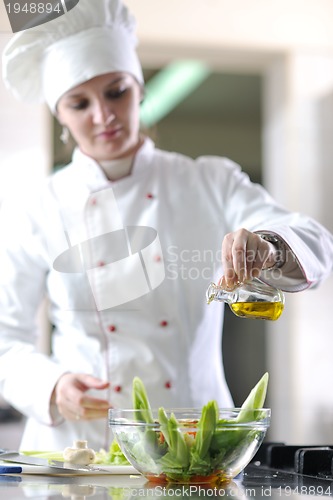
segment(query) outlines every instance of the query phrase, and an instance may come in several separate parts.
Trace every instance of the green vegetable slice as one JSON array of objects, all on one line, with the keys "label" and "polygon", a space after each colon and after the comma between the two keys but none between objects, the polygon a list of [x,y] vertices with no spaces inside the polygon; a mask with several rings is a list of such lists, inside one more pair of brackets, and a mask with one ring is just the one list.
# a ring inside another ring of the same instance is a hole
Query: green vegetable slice
[{"label": "green vegetable slice", "polygon": [[136,410],[143,410],[137,413],[137,420],[142,421],[148,423],[154,423],[153,415],[152,414],[150,405],[145,387],[142,381],[138,376],[133,379],[133,387],[132,391],[133,403],[133,408]]},{"label": "green vegetable slice", "polygon": [[216,426],[219,416],[219,411],[217,403],[215,400],[213,400],[203,407],[201,417],[197,425],[197,431],[194,445],[192,448],[192,455],[197,454],[198,458],[203,459],[206,455],[208,451]]},{"label": "green vegetable slice", "polygon": [[179,424],[174,414],[171,414],[170,418],[166,417],[165,411],[163,415],[163,409],[160,409],[159,415],[163,417],[163,433],[166,441],[169,447],[167,453],[161,458],[161,463],[172,463],[174,468],[187,468],[189,464],[189,450],[187,445],[185,441],[184,435],[179,427]]},{"label": "green vegetable slice", "polygon": [[122,451],[116,439],[114,439],[111,444],[109,449],[109,453],[107,454],[106,455],[105,460],[108,463],[115,465],[129,465],[129,463],[127,459],[122,452]]},{"label": "green vegetable slice", "polygon": [[237,422],[246,422],[254,420],[258,420],[262,417],[258,412],[252,410],[257,410],[263,408],[266,396],[268,384],[269,376],[267,372],[266,372],[259,381],[256,385],[251,391],[241,407],[241,410],[237,418]]}]

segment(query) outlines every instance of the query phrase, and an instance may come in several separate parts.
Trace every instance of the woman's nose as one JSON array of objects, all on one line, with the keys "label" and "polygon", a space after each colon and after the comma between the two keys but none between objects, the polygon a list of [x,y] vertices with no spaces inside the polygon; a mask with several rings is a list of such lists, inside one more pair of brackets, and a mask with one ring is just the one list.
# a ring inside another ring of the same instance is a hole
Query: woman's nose
[{"label": "woman's nose", "polygon": [[115,117],[115,115],[112,109],[108,104],[102,103],[97,103],[95,107],[94,112],[93,119],[95,124],[102,125],[107,125],[111,123]]}]

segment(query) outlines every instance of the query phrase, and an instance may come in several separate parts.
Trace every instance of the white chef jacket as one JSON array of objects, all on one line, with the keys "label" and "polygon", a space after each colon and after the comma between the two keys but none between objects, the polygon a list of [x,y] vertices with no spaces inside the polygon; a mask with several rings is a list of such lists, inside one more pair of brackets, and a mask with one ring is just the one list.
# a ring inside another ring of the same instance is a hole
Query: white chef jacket
[{"label": "white chef jacket", "polygon": [[[287,275],[274,280],[267,270],[264,279],[287,291],[298,291],[316,284],[332,271],[333,236],[312,219],[298,213],[289,213],[273,201],[261,186],[252,184],[236,163],[224,158],[204,156],[194,160],[182,155],[158,150],[149,138],[136,155],[131,175],[111,183],[95,161],[76,150],[71,164],[52,175],[33,190],[3,204],[1,211],[0,306],[0,390],[7,401],[28,417],[21,449],[61,450],[75,439],[86,439],[95,450],[111,444],[107,421],[54,421],[50,414],[50,396],[57,380],[64,372],[88,373],[110,381],[110,389],[96,392],[96,397],[106,397],[112,406],[128,408],[132,405],[132,380],[135,375],[143,379],[153,407],[200,407],[214,397],[223,408],[233,404],[224,376],[221,351],[223,308],[221,303],[206,304],[205,291],[210,281],[222,274],[220,267],[221,242],[225,234],[243,227],[251,231],[270,231],[281,236],[296,255],[305,277],[299,280]],[[51,358],[40,353],[34,347],[36,335],[36,312],[45,293],[48,297],[50,322],[54,326]]]}]

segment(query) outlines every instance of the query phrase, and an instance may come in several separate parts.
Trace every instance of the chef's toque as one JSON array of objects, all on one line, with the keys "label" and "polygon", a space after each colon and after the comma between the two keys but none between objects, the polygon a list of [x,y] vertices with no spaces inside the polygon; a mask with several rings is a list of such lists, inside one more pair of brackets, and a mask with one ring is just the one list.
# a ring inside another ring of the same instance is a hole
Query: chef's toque
[{"label": "chef's toque", "polygon": [[64,93],[78,85],[99,75],[120,71],[132,74],[141,85],[144,81],[141,66],[136,52],[135,19],[120,0],[81,0],[74,8],[65,14],[49,22],[16,34],[5,48],[3,55],[3,77],[5,84],[19,100],[35,103],[46,101],[52,112],[56,111],[57,102]]}]

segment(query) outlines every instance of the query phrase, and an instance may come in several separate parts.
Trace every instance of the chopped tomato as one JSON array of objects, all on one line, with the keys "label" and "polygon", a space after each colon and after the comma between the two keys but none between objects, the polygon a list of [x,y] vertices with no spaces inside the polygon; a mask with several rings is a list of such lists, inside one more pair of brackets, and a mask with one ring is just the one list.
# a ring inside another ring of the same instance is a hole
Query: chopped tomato
[{"label": "chopped tomato", "polygon": [[165,442],[165,438],[163,433],[161,431],[159,434],[158,440],[160,444],[163,444]]}]

